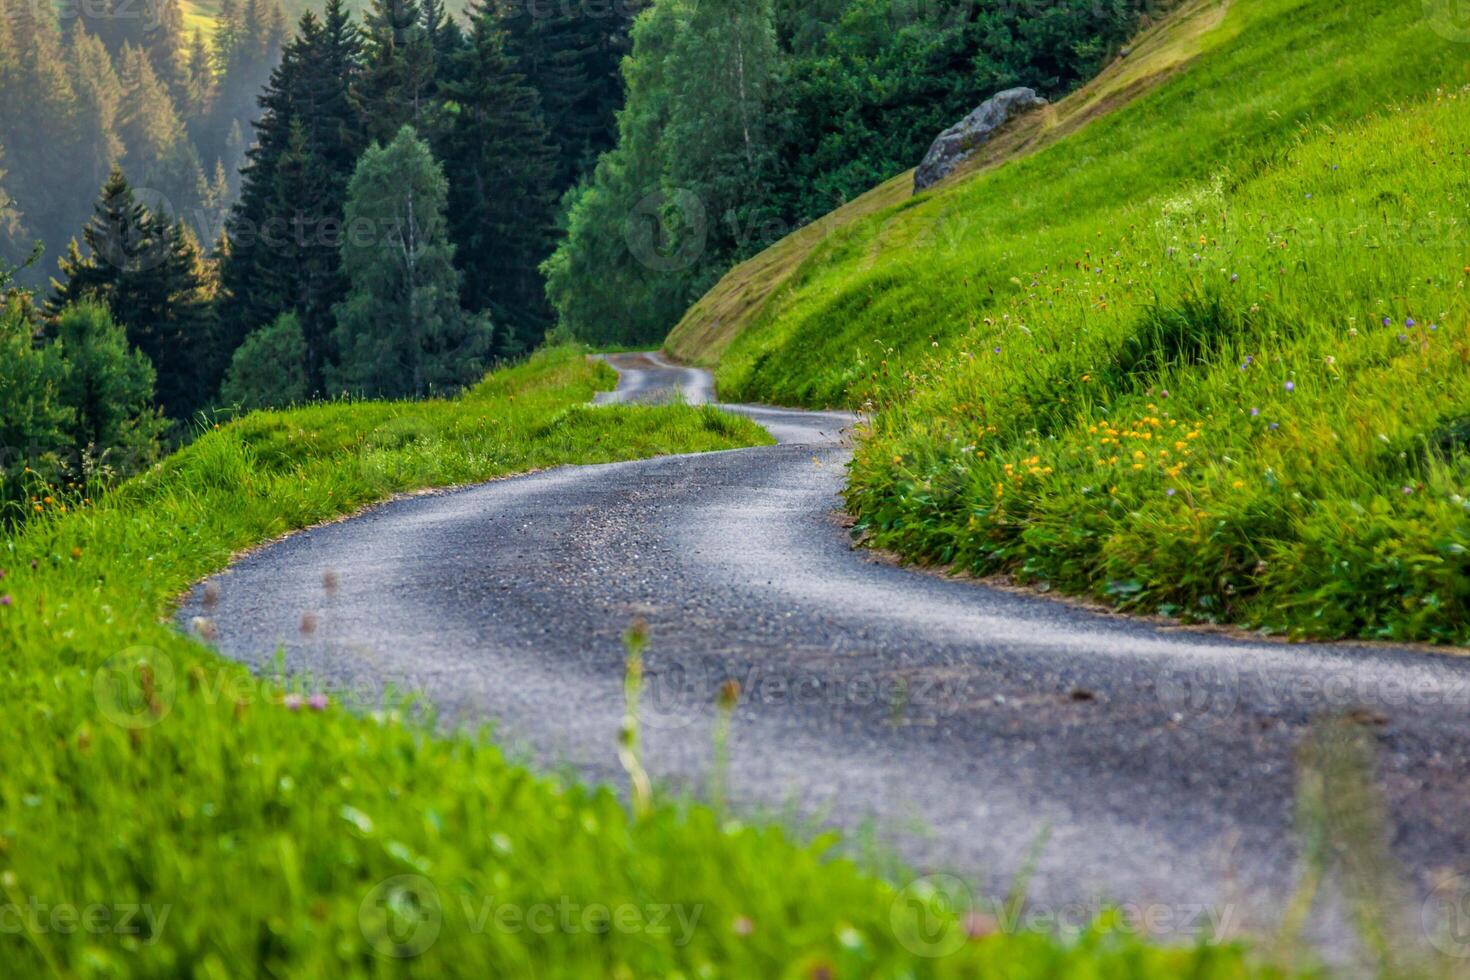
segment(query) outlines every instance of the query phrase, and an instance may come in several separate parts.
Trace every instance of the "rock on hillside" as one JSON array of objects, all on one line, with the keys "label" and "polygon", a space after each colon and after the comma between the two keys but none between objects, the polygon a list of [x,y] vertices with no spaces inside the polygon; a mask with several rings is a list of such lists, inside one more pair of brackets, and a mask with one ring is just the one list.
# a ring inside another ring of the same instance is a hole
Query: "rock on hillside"
[{"label": "rock on hillside", "polygon": [[915,173],[915,193],[921,191],[940,181],[985,143],[1010,119],[1045,105],[1047,101],[1030,88],[1013,88],[999,93],[983,103],[958,123],[941,133],[931,146]]}]

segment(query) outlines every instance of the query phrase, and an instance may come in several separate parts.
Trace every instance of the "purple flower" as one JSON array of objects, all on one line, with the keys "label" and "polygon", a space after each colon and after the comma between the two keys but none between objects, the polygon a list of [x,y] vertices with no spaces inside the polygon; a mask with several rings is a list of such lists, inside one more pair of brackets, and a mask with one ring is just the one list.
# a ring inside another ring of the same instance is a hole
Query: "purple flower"
[{"label": "purple flower", "polygon": [[283,706],[292,711],[299,711],[303,704],[303,700],[300,695],[294,694],[288,694],[283,699]]},{"label": "purple flower", "polygon": [[323,693],[315,693],[308,699],[307,704],[313,711],[323,711],[328,707],[329,699],[327,695]]},{"label": "purple flower", "polygon": [[1289,393],[1295,391],[1295,385],[1293,381],[1286,381],[1284,387],[1285,391]]},{"label": "purple flower", "polygon": [[1391,326],[1393,322],[1390,317],[1386,316],[1382,318],[1382,325],[1386,327]]},{"label": "purple flower", "polygon": [[1415,327],[1416,323],[1411,316],[1410,318],[1406,318],[1405,325],[1406,327],[1411,329]]},{"label": "purple flower", "polygon": [[1166,491],[1166,496],[1173,497],[1177,491],[1174,488],[1168,488]]},{"label": "purple flower", "polygon": [[1253,418],[1259,416],[1260,412],[1259,408],[1253,406],[1250,410],[1250,414]]},{"label": "purple flower", "polygon": [[8,607],[12,605],[12,597],[8,594],[0,595],[0,607]]},{"label": "purple flower", "polygon": [[1397,339],[1401,342],[1407,342],[1408,338],[1407,334],[1399,333]]},{"label": "purple flower", "polygon": [[1001,353],[1001,346],[997,346],[992,350],[997,355]]},{"label": "purple flower", "polygon": [[1401,488],[1404,495],[1413,495],[1415,488],[1411,486],[1404,486]]},{"label": "purple flower", "polygon": [[1161,398],[1169,398],[1169,392],[1167,389],[1163,389],[1160,394]]},{"label": "purple flower", "polygon": [[1432,331],[1437,331],[1439,325],[1435,324],[1430,324],[1428,328],[1429,331],[1434,332]]},{"label": "purple flower", "polygon": [[1239,274],[1232,274],[1230,278],[1230,283],[1235,283],[1239,281]]},{"label": "purple flower", "polygon": [[1279,429],[1279,423],[1271,422],[1268,427],[1271,431],[1275,431]]}]

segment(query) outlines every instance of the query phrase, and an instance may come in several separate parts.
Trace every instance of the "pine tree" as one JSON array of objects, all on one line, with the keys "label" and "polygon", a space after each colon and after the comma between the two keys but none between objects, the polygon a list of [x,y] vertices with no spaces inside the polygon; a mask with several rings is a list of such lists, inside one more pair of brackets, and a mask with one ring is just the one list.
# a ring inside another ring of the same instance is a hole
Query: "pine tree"
[{"label": "pine tree", "polygon": [[27,221],[33,230],[76,227],[86,217],[86,197],[78,201],[74,192],[90,165],[80,148],[78,106],[53,7],[28,0],[0,0],[0,19],[6,20],[12,57],[0,66],[5,81],[0,100],[0,139],[10,151],[11,192],[24,205]]},{"label": "pine tree", "polygon": [[529,4],[521,0],[492,0],[492,12],[507,33],[506,48],[515,68],[540,97],[543,114],[558,151],[555,187],[560,194],[592,166],[598,155],[611,147],[616,132],[615,115],[623,101],[623,82],[619,72],[620,61],[628,50],[628,34],[633,18],[643,5],[636,2],[605,5],[595,13],[582,3]]},{"label": "pine tree", "polygon": [[445,179],[428,146],[405,126],[389,146],[372,145],[364,154],[350,183],[346,214],[349,228],[374,228],[376,233],[366,240],[350,234],[343,243],[343,267],[352,287],[337,311],[339,360],[329,375],[332,388],[372,397],[422,396],[470,384],[481,376],[494,350],[494,331],[486,316],[464,314],[458,300],[459,279],[444,214],[448,192]]},{"label": "pine tree", "polygon": [[124,93],[110,55],[100,40],[86,32],[83,22],[78,22],[73,28],[68,52],[77,95],[80,132],[87,137],[87,155],[83,164],[91,186],[100,186],[112,165],[123,157],[125,148],[117,130]]},{"label": "pine tree", "polygon": [[84,478],[104,466],[122,477],[138,472],[156,460],[167,423],[153,407],[155,370],[143,353],[130,349],[124,330],[116,324],[106,307],[91,302],[63,308],[50,331],[49,353],[57,358],[59,370],[55,372],[57,402],[71,411],[63,429],[74,455],[73,476]]},{"label": "pine tree", "polygon": [[393,139],[403,125],[409,125],[422,132],[430,133],[436,72],[435,51],[425,25],[424,13],[418,0],[374,0],[364,19],[364,66],[359,89],[362,104],[373,107],[366,119],[370,137],[383,142]]},{"label": "pine tree", "polygon": [[222,364],[215,336],[207,269],[195,239],[184,224],[150,212],[137,201],[122,171],[114,169],[83,235],[84,252],[74,239],[59,266],[63,279],[52,281],[52,295],[45,310],[54,322],[68,306],[88,301],[101,302],[124,328],[129,341],[146,355],[158,373],[157,402],[172,418],[185,418],[205,405],[218,384]]},{"label": "pine tree", "polygon": [[202,30],[196,28],[191,37],[189,48],[185,60],[185,75],[179,107],[185,118],[195,125],[202,124],[207,118],[212,108],[217,88],[214,60]]},{"label": "pine tree", "polygon": [[233,347],[249,333],[287,311],[298,313],[308,346],[308,375],[315,391],[320,389],[332,325],[332,309],[345,292],[338,241],[347,185],[362,147],[362,115],[355,99],[355,84],[360,71],[360,39],[340,0],[329,0],[323,22],[308,11],[260,101],[264,111],[258,127],[259,142],[250,152],[241,197],[227,224],[232,241],[229,258],[223,263],[223,283],[231,298],[225,332]]},{"label": "pine tree", "polygon": [[468,45],[456,57],[456,81],[445,86],[443,95],[452,108],[449,125],[441,141],[441,154],[449,180],[452,230],[464,279],[463,301],[467,310],[488,310],[519,349],[536,345],[550,322],[539,267],[549,252],[553,226],[555,151],[549,142],[537,95],[513,69],[504,47],[504,35],[492,15],[482,13],[473,23]]},{"label": "pine tree", "polygon": [[183,130],[169,93],[157,76],[145,50],[125,43],[119,56],[119,75],[124,96],[119,131],[128,155],[130,168],[140,175],[164,158],[183,137]]}]

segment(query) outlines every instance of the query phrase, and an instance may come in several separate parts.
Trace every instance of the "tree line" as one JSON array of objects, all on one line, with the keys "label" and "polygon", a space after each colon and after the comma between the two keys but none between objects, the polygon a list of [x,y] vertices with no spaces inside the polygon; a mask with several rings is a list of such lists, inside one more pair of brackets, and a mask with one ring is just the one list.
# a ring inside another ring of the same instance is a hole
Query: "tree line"
[{"label": "tree line", "polygon": [[548,293],[563,331],[595,343],[657,344],[694,301],[739,261],[919,162],[933,138],[998,90],[1025,84],[1053,98],[1093,75],[1136,29],[1145,9],[1141,0],[654,0],[633,29],[631,53],[624,66],[626,108],[618,115],[617,142],[566,201],[565,234],[545,268]]},{"label": "tree line", "polygon": [[[448,392],[477,380],[494,360],[522,352],[542,341],[551,318],[538,268],[554,245],[558,200],[611,144],[622,88],[618,70],[636,7],[490,0],[471,9],[464,25],[449,16],[441,0],[374,0],[359,25],[340,0],[330,0],[321,14],[306,12],[270,64],[248,119],[252,137],[233,178],[222,178],[218,199],[234,197],[209,245],[174,194],[158,195],[155,172],[147,194],[134,189],[131,149],[99,149],[90,178],[103,174],[91,215],[60,257],[44,303],[10,288],[3,331],[12,345],[28,338],[34,358],[0,367],[0,385],[25,379],[33,401],[76,416],[61,394],[66,327],[84,313],[94,332],[147,367],[144,401],[118,403],[144,441],[187,438],[209,409],[281,406],[322,397],[417,397]],[[71,480],[86,467],[63,428],[40,422],[2,433],[11,499],[22,475]],[[35,265],[14,257],[45,215],[46,182],[5,179],[11,249],[5,267],[35,278]],[[41,26],[32,27],[72,51],[93,45],[83,24]],[[74,68],[54,73],[59,88],[84,91]],[[152,457],[132,446],[121,468],[130,472]],[[35,137],[38,119],[21,126],[8,108],[5,127]],[[239,41],[216,34],[213,59]],[[230,75],[216,67],[210,74],[216,88]],[[98,443],[89,451],[100,454],[122,448]],[[27,151],[45,141],[21,140]]]}]

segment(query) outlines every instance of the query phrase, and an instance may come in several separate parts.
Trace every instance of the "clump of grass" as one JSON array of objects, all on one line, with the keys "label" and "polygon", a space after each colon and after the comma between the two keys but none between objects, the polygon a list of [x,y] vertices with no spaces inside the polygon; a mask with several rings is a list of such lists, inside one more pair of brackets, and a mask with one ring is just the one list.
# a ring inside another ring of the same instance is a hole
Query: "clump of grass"
[{"label": "clump of grass", "polygon": [[763,316],[733,343],[718,372],[724,397],[867,407],[873,420],[852,469],[847,501],[868,541],[920,562],[955,565],[1197,621],[1241,623],[1288,635],[1470,643],[1470,467],[1462,427],[1470,408],[1470,228],[1467,224],[1470,66],[1455,38],[1414,6],[1379,0],[1344,7],[1323,0],[1267,0],[1231,6],[1187,69],[1109,116],[1037,153],[832,233]]},{"label": "clump of grass", "polygon": [[750,423],[691,407],[578,409],[611,373],[566,349],[492,376],[470,395],[452,402],[336,405],[250,416],[210,433],[151,472],[79,510],[53,510],[0,540],[0,709],[13,731],[0,753],[0,960],[10,976],[557,976],[972,975],[1003,970],[1008,976],[1239,975],[1248,968],[1238,947],[1157,949],[1123,933],[1098,930],[1073,943],[1038,934],[999,935],[969,943],[945,960],[925,960],[899,942],[889,919],[895,888],[770,825],[734,826],[704,807],[672,804],[645,793],[636,818],[613,792],[550,780],[510,763],[484,734],[437,737],[430,713],[390,701],[367,717],[347,711],[329,695],[225,663],[166,623],[173,598],[242,549],[409,489],[479,480],[536,467],[725,448],[766,440]]}]

